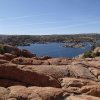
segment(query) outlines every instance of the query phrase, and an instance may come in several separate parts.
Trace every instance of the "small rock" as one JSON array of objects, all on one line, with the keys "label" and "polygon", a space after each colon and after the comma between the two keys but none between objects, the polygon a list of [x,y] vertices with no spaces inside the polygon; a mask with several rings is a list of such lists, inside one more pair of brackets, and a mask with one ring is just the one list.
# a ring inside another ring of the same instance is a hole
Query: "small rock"
[{"label": "small rock", "polygon": [[90,95],[100,97],[100,84],[95,84],[97,85],[84,86],[78,91],[81,91],[79,92],[83,94]]},{"label": "small rock", "polygon": [[30,57],[28,58],[34,57],[37,55],[30,52],[27,50],[23,49],[21,52],[21,55],[24,57]]},{"label": "small rock", "polygon": [[17,56],[9,53],[5,53],[4,56],[6,60],[11,60],[17,57]]}]

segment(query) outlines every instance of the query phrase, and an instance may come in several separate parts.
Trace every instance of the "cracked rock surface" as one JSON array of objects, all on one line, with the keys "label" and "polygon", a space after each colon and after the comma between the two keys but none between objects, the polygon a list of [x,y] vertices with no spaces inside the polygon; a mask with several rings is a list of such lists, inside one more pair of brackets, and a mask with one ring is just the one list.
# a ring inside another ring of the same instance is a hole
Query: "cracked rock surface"
[{"label": "cracked rock surface", "polygon": [[[100,57],[92,58],[83,58],[85,59],[79,58],[71,58],[73,59],[65,58],[51,58],[46,56],[38,58],[33,54],[32,54],[27,51],[22,51],[14,47],[7,47],[6,45],[6,50],[10,51],[0,55],[0,100],[100,100]],[[15,50],[16,52],[13,51]]]}]

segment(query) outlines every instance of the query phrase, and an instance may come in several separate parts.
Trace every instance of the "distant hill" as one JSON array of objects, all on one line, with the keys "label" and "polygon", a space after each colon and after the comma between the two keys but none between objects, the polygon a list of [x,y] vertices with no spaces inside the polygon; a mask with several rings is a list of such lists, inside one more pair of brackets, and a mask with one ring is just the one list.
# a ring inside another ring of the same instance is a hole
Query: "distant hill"
[{"label": "distant hill", "polygon": [[93,42],[99,40],[100,40],[100,34],[94,33],[90,33],[86,34],[87,33],[83,34],[75,34],[61,35],[54,34],[52,35],[0,35],[0,43],[3,44],[17,45],[21,45],[33,43],[39,42],[38,43],[53,42]]}]

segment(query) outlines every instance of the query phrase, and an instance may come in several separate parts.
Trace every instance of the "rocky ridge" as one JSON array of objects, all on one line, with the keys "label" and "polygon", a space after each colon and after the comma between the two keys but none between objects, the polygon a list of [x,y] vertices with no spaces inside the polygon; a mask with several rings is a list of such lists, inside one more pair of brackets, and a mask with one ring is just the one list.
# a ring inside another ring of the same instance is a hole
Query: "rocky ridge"
[{"label": "rocky ridge", "polygon": [[10,46],[8,45],[4,45],[4,50],[6,51],[2,54],[0,54],[0,100],[100,100],[100,57],[90,58],[71,58],[73,59],[67,58],[52,58],[47,56],[41,57],[36,57],[36,55],[29,52],[30,51],[25,50],[21,50],[15,47]]}]

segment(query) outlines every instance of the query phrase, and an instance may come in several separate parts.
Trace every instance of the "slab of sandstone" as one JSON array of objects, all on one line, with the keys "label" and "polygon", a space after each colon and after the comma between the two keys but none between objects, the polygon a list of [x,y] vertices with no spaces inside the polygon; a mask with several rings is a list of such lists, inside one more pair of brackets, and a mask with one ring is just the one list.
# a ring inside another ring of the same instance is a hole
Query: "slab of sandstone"
[{"label": "slab of sandstone", "polygon": [[70,65],[69,68],[71,74],[72,72],[72,76],[76,77],[77,78],[82,78],[86,79],[97,80],[97,76],[96,78],[90,71],[87,66],[87,65],[80,63],[75,63],[74,65],[74,63]]},{"label": "slab of sandstone", "polygon": [[62,89],[50,87],[39,87],[33,86],[35,87],[31,86],[33,87],[18,86],[12,86],[7,88],[1,87],[0,88],[0,100],[59,100],[63,99],[63,95],[64,91]]},{"label": "slab of sandstone", "polygon": [[100,97],[100,84],[96,83],[98,84],[88,86],[84,86],[79,90],[81,94],[85,94],[95,96]]},{"label": "slab of sandstone", "polygon": [[62,88],[66,88],[65,89],[69,87],[76,87],[80,88],[84,86],[86,86],[95,85],[99,83],[88,79],[83,79],[79,78],[81,79],[74,78],[70,78],[66,77],[67,78],[61,78],[61,84]]},{"label": "slab of sandstone", "polygon": [[70,96],[65,100],[100,100],[100,98],[98,97],[91,96],[85,95],[78,95],[74,96]]},{"label": "slab of sandstone", "polygon": [[41,72],[37,70],[32,69],[33,66],[30,67],[17,65],[15,64],[7,63],[5,64],[1,64],[0,67],[0,79],[6,79],[4,80],[14,81],[15,83],[18,82],[24,84],[26,84],[26,86],[47,86],[56,87],[60,87],[60,83],[53,77],[47,74]]}]

